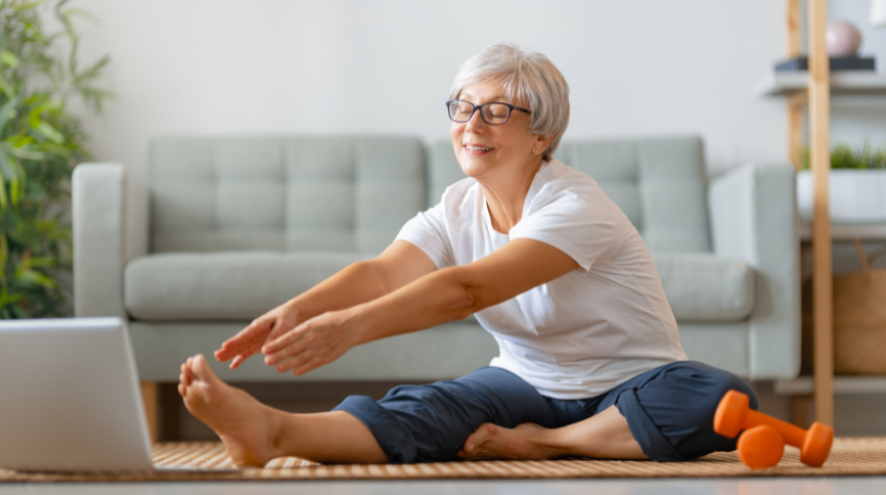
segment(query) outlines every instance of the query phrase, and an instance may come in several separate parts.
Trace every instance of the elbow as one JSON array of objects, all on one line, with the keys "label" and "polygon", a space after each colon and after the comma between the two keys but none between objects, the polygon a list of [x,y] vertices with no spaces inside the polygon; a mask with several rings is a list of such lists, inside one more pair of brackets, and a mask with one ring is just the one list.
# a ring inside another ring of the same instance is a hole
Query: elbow
[{"label": "elbow", "polygon": [[462,295],[456,300],[452,307],[453,321],[456,321],[465,319],[482,309],[481,305],[478,303],[479,299],[476,294],[469,288],[464,288],[462,291]]},{"label": "elbow", "polygon": [[440,275],[450,279],[451,287],[455,290],[451,291],[452,297],[447,305],[447,309],[452,321],[462,320],[483,309],[487,306],[482,303],[483,299],[480,293],[480,288],[465,278],[457,269],[450,268],[441,271]]}]

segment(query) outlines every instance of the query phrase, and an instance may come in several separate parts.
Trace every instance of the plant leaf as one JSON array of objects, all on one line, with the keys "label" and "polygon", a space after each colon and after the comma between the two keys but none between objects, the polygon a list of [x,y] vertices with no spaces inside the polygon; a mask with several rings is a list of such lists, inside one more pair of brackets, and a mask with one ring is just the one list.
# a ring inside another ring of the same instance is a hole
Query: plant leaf
[{"label": "plant leaf", "polygon": [[18,282],[39,286],[48,289],[56,289],[57,285],[56,281],[46,275],[34,270],[26,269],[17,271],[16,276]]},{"label": "plant leaf", "polygon": [[19,102],[18,97],[13,97],[8,100],[0,109],[0,133],[2,133],[6,125],[11,118],[13,118],[13,113],[15,109]]},{"label": "plant leaf", "polygon": [[14,88],[9,84],[7,80],[0,75],[0,90],[7,94],[10,99],[15,98],[16,94]]},{"label": "plant leaf", "polygon": [[0,280],[5,279],[5,269],[8,259],[9,251],[7,238],[5,234],[0,233]]},{"label": "plant leaf", "polygon": [[3,50],[0,54],[0,60],[6,65],[14,69],[18,67],[19,61],[17,57],[7,50]]},{"label": "plant leaf", "polygon": [[4,175],[0,167],[0,212],[6,209],[8,205]]},{"label": "plant leaf", "polygon": [[26,2],[14,5],[13,4],[13,9],[18,12],[29,10],[40,5],[45,2],[41,0],[36,0],[38,1]]}]

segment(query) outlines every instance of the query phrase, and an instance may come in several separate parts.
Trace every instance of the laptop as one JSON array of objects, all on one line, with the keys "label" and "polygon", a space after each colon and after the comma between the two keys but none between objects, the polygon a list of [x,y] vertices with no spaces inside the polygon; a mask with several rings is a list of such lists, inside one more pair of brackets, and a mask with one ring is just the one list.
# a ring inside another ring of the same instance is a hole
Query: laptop
[{"label": "laptop", "polygon": [[119,318],[71,318],[71,319],[0,320],[0,467],[25,471],[134,471],[169,470],[153,466],[151,445],[130,338],[124,321]]}]

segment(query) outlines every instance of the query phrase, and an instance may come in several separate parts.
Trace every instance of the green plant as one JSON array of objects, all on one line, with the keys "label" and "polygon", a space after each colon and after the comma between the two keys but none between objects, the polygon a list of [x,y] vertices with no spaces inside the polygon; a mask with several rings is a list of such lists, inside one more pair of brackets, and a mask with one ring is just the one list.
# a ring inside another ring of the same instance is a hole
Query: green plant
[{"label": "green plant", "polygon": [[[70,226],[65,219],[69,203],[69,185],[73,167],[90,156],[85,147],[86,137],[81,121],[68,110],[69,103],[78,98],[92,112],[100,112],[102,102],[109,94],[93,86],[110,60],[107,56],[84,68],[79,68],[77,55],[79,40],[72,23],[73,18],[86,12],[66,6],[67,0],[55,2],[0,1],[0,144],[0,288],[0,319],[57,316],[65,300],[59,281],[60,273],[71,270],[71,243]],[[41,17],[53,13],[62,26],[57,32],[46,33]]]},{"label": "green plant", "polygon": [[[872,148],[868,142],[861,147],[853,149],[852,147],[846,144],[841,143],[834,146],[831,152],[831,169],[886,169],[886,147],[882,148]],[[809,148],[804,148],[801,153],[801,160],[804,170],[810,169]]]}]

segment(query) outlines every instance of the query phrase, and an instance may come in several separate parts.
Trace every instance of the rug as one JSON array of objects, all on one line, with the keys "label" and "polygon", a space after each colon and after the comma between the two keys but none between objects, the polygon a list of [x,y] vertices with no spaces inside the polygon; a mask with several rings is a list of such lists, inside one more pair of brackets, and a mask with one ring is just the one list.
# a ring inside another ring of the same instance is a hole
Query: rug
[{"label": "rug", "polygon": [[171,467],[199,467],[209,471],[137,473],[81,473],[75,474],[53,473],[29,473],[0,469],[0,482],[190,481],[249,480],[303,480],[482,479],[657,478],[694,478],[784,476],[792,477],[886,475],[886,438],[836,438],[829,461],[821,468],[810,468],[799,462],[799,449],[787,447],[784,457],[778,466],[760,470],[751,470],[739,461],[736,453],[714,453],[696,460],[680,463],[660,463],[648,461],[632,461],[577,459],[546,461],[491,461],[434,463],[399,465],[357,465],[351,464],[323,465],[292,457],[275,459],[262,469],[236,469],[220,443],[158,443],[154,449],[154,464]]}]

